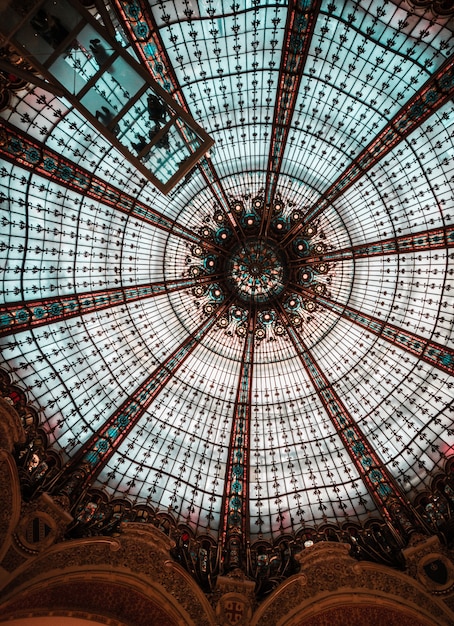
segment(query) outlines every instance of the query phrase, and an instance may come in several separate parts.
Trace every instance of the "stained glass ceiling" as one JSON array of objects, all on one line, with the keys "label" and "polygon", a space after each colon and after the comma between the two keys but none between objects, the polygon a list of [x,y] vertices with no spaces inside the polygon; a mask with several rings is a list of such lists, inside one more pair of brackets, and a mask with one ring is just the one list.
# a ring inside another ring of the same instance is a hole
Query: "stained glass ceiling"
[{"label": "stained glass ceiling", "polygon": [[[109,15],[118,40],[215,141],[214,147],[170,194],[165,197],[63,96],[10,76],[8,96],[3,97],[1,195],[2,365],[25,388],[68,472],[83,466],[86,484],[104,490],[107,495],[168,512],[198,533],[218,534],[236,526],[254,539],[294,533],[305,527],[380,519],[391,495],[414,498],[452,453],[453,317],[453,276],[454,43],[452,21],[402,2],[248,2],[115,0],[103,10],[83,3],[102,26]],[[59,2],[41,4],[50,16]]]}]

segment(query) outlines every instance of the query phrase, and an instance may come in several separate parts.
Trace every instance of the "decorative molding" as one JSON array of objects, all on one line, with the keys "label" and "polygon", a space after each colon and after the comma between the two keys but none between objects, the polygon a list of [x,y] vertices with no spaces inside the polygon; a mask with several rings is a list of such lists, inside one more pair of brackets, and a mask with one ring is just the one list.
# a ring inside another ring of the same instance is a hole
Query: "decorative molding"
[{"label": "decorative molding", "polygon": [[417,14],[424,14],[429,11],[435,18],[446,18],[454,16],[454,5],[452,0],[408,0],[408,3],[412,9],[414,9]]},{"label": "decorative molding", "polygon": [[122,537],[131,540],[143,541],[149,544],[168,558],[170,550],[175,547],[175,542],[156,527],[148,524],[128,522],[121,523]]},{"label": "decorative molding", "polygon": [[66,614],[88,616],[97,621],[122,626],[132,624],[136,626],[146,626],[150,624],[162,624],[166,626],[192,626],[196,624],[191,620],[186,621],[185,616],[164,597],[159,595],[156,591],[139,589],[137,584],[124,578],[120,580],[114,575],[98,577],[81,573],[77,576],[65,576],[65,581],[54,579],[23,594],[3,609],[2,617],[26,617],[44,615],[50,611],[48,607],[52,607],[51,615],[62,615]]},{"label": "decorative molding", "polygon": [[218,620],[218,624],[224,626],[230,626],[234,625],[239,626],[249,626],[252,616],[252,607],[251,603],[245,595],[240,593],[231,592],[223,595],[219,601],[216,608],[216,616]]},{"label": "decorative molding", "polygon": [[[98,591],[106,583],[118,585],[117,593],[125,598],[125,606],[130,604],[126,600],[135,590],[137,603],[145,606],[142,596],[153,599],[151,605],[172,610],[168,615],[179,616],[176,621],[159,620],[166,624],[214,626],[214,613],[206,598],[195,582],[183,568],[169,560],[169,550],[172,542],[154,526],[124,523],[122,527],[122,534],[116,538],[97,537],[66,541],[52,546],[43,553],[33,557],[14,572],[2,592],[4,603],[0,608],[0,615],[13,615],[27,603],[27,610],[43,609],[38,600],[42,595],[47,599],[51,593],[57,608],[78,610],[82,609],[80,596],[75,606],[65,606],[57,599],[64,595],[66,604],[72,599],[70,593],[66,594],[65,585],[74,579],[86,581],[90,578],[99,582]],[[85,593],[88,603],[92,602],[94,596],[88,586]],[[99,607],[108,606],[103,599],[104,592],[100,591],[98,601]],[[38,593],[45,587],[46,594]],[[63,571],[65,583],[61,583]]]},{"label": "decorative molding", "polygon": [[406,561],[408,574],[419,581],[429,592],[435,595],[446,595],[454,593],[454,565],[437,536],[434,536],[427,539],[423,542],[413,547],[408,548],[403,551]]},{"label": "decorative molding", "polygon": [[21,520],[17,528],[15,535],[16,543],[27,553],[31,553],[36,554],[45,550],[57,541],[63,538],[66,528],[73,520],[70,514],[65,510],[48,494],[44,493],[40,497],[33,501],[24,505]]},{"label": "decorative molding", "polygon": [[[24,426],[26,439],[16,448],[15,455],[24,500],[32,501],[44,490],[54,490],[52,498],[72,512],[75,521],[67,527],[65,539],[99,536],[111,536],[121,532],[122,521],[139,522],[138,528],[153,527],[161,530],[174,541],[167,555],[185,568],[205,592],[214,593],[216,577],[224,572],[223,563],[218,557],[218,547],[215,537],[193,534],[191,529],[184,527],[169,513],[150,506],[135,506],[126,498],[113,501],[100,489],[88,489],[76,503],[76,494],[67,497],[55,488],[57,477],[64,477],[60,456],[49,445],[46,434],[39,424],[39,411],[27,402],[26,392],[17,384],[13,384],[8,373],[0,368],[0,395],[4,398],[9,420],[13,419],[13,430]],[[405,563],[399,546],[383,520],[370,519],[362,526],[347,522],[341,526],[329,524],[316,528],[306,527],[298,532],[279,536],[275,542],[267,538],[255,542],[250,549],[250,557],[245,565],[247,575],[257,583],[256,593],[258,601],[266,597],[287,578],[297,573],[300,566],[295,556],[305,551],[304,542],[344,541],[349,543],[351,554],[359,561],[372,561],[403,569]],[[451,470],[451,461],[447,460],[443,471],[434,477],[434,495],[428,506],[420,500],[425,493],[419,495],[415,506],[428,525],[428,530],[446,537],[450,536],[451,510],[447,502],[454,503],[454,474]],[[8,569],[14,570],[19,558],[15,549],[7,554]],[[200,564],[201,553],[205,555],[204,568],[191,568],[194,553]],[[279,555],[279,569],[272,570],[271,563],[275,554]],[[78,477],[66,475],[66,485]],[[7,426],[7,438],[9,442],[10,430]],[[431,519],[426,510],[430,507]],[[428,499],[433,495],[427,491]]]},{"label": "decorative molding", "polygon": [[357,603],[362,596],[367,603],[386,604],[396,612],[402,612],[408,616],[421,615],[420,623],[435,626],[448,626],[454,623],[454,614],[438,600],[427,594],[419,583],[403,573],[370,562],[356,562],[349,554],[350,545],[330,542],[316,544],[296,557],[301,565],[301,573],[292,577],[282,584],[259,608],[250,626],[289,625],[304,623],[306,619],[321,611],[325,603],[337,601],[339,605]]},{"label": "decorative molding", "polygon": [[[449,607],[451,598],[447,597],[445,603],[430,594],[440,593],[440,588],[431,588],[431,578],[425,573],[424,566],[439,560],[444,563],[451,578],[454,574],[449,557],[436,537],[419,542],[406,550],[408,574],[369,562],[359,562],[350,556],[351,545],[329,541],[318,542],[294,556],[302,571],[284,582],[258,607],[255,581],[238,568],[218,578],[210,599],[212,605],[187,571],[169,558],[177,543],[152,524],[125,522],[120,525],[118,536],[60,540],[72,518],[51,496],[45,494],[20,506],[19,481],[12,456],[5,451],[0,456],[1,486],[10,510],[10,520],[0,514],[0,526],[3,519],[4,555],[0,584],[3,601],[0,612],[4,617],[43,615],[49,606],[54,614],[85,613],[106,621],[113,613],[120,623],[133,623],[137,626],[146,626],[151,618],[170,626],[297,626],[303,621],[311,626],[340,625],[340,611],[348,607],[352,620],[358,616],[372,624],[380,614],[389,626],[447,626],[454,623],[454,614]],[[48,524],[50,531],[37,541],[31,541],[29,525],[37,519]],[[17,543],[10,542],[14,530]],[[448,584],[443,590],[451,590]]]},{"label": "decorative molding", "polygon": [[378,626],[439,626],[431,619],[426,619],[415,611],[411,612],[400,607],[396,607],[394,603],[368,595],[364,597],[349,593],[336,597],[336,604],[328,598],[318,602],[313,608],[311,613],[317,612],[302,619],[300,614],[296,613],[292,618],[279,623],[279,626],[331,626],[360,625],[360,624]]},{"label": "decorative molding", "polygon": [[25,433],[18,413],[13,406],[11,401],[0,396],[0,449],[4,449],[11,453],[15,444],[26,442],[25,441]]},{"label": "decorative molding", "polygon": [[0,500],[1,504],[0,509],[0,565],[11,544],[12,533],[18,522],[20,517],[21,503],[20,486],[15,461],[9,453],[0,449]]},{"label": "decorative molding", "polygon": [[224,576],[218,576],[215,589],[211,599],[214,606],[219,626],[249,626],[252,617],[253,611],[256,607],[255,588],[256,586],[254,581],[247,577],[241,569],[236,568]]}]

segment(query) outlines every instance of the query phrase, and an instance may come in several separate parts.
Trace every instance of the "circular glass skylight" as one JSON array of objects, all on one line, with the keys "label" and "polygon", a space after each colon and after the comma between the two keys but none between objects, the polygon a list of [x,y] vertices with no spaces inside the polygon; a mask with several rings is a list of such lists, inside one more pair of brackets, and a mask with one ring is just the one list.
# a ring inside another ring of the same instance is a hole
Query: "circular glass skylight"
[{"label": "circular glass skylight", "polygon": [[233,251],[226,261],[227,282],[235,295],[243,302],[260,304],[268,302],[274,297],[282,293],[285,286],[285,276],[287,272],[286,260],[283,254],[276,245],[269,241],[258,239],[252,239],[239,244]]},{"label": "circular glass skylight", "polygon": [[288,33],[288,6],[283,3],[178,3],[168,0],[138,4],[115,2],[117,39],[132,41],[128,50],[216,141],[210,153],[165,197],[67,100],[36,86],[12,81],[2,104],[0,205],[2,363],[39,411],[42,428],[63,463],[84,463],[92,473],[89,485],[101,498],[165,513],[197,534],[218,537],[230,519],[243,523],[252,541],[296,534],[311,526],[361,524],[381,515],[382,497],[393,485],[409,498],[424,490],[453,453],[453,231],[452,184],[454,175],[453,34],[449,20],[433,20],[423,11],[408,11],[408,3],[363,1],[300,3],[303,11],[291,24],[310,31],[297,37]]}]

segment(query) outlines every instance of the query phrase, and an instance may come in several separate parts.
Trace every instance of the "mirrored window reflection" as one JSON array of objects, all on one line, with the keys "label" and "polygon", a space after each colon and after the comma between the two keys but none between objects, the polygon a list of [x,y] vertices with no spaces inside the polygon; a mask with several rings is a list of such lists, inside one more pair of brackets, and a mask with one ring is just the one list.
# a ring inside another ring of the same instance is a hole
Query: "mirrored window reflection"
[{"label": "mirrored window reflection", "polygon": [[155,143],[147,154],[142,157],[143,162],[146,162],[148,167],[152,166],[153,171],[155,175],[161,182],[166,183],[179,169],[181,165],[192,153],[184,143],[182,137],[174,124],[168,130],[164,129],[156,136]]},{"label": "mirrored window reflection", "polygon": [[152,142],[151,149],[141,144],[135,147],[142,147],[139,156],[142,163],[146,164],[148,168],[152,170],[156,177],[164,184],[168,182],[184,164],[187,159],[200,147],[201,143],[199,139],[184,123],[180,118],[175,118],[171,125],[166,125],[161,128],[157,125],[150,130],[148,135]]},{"label": "mirrored window reflection", "polygon": [[41,65],[43,74],[52,84],[52,77],[66,90],[68,98],[77,109],[79,105],[87,112],[107,131],[105,136],[113,143],[115,137],[130,154],[138,159],[153,176],[152,180],[161,189],[160,185],[175,184],[183,164],[196,153],[195,160],[201,156],[201,148],[209,139],[195,124],[195,131],[192,118],[188,119],[183,111],[176,112],[173,105],[168,102],[169,97],[157,91],[136,67],[132,67],[105,31],[98,31],[94,21],[90,24],[63,0],[58,6],[58,11],[53,11],[54,4],[48,2],[34,12],[23,28],[19,29],[18,41],[27,49],[27,54]]},{"label": "mirrored window reflection", "polygon": [[[153,91],[149,90],[140,97],[140,98],[122,117],[118,138],[122,144],[134,153],[143,157],[143,152],[154,140],[163,135],[162,130],[172,119],[175,115],[174,111]],[[143,162],[149,160],[148,156]]]},{"label": "mirrored window reflection", "polygon": [[[74,39],[72,48],[61,55],[64,59],[66,63],[66,71],[68,71],[68,65],[76,72],[83,81],[84,86],[91,79],[102,69],[109,74],[110,70],[109,65],[109,60],[114,52],[110,45],[88,24],[78,33],[76,41]],[[50,70],[55,76],[55,64],[50,65]],[[63,76],[57,76],[62,83]],[[79,93],[77,91],[72,93]]]},{"label": "mirrored window reflection", "polygon": [[72,94],[77,94],[85,87],[86,83],[84,79],[76,69],[72,68],[68,62],[68,55],[62,55],[57,58],[54,63],[50,66],[50,70],[53,76]]},{"label": "mirrored window reflection", "polygon": [[93,114],[95,110],[101,106],[99,98],[103,99],[103,104],[111,109],[117,114],[121,111],[145,84],[145,82],[123,59],[119,58],[103,72],[94,84],[82,98],[81,103]]}]

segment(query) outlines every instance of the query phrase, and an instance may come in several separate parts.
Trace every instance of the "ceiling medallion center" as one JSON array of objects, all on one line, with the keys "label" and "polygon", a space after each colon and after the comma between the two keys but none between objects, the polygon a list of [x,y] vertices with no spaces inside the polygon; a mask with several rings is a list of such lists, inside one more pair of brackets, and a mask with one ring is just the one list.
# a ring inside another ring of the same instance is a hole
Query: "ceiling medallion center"
[{"label": "ceiling medallion center", "polygon": [[258,239],[252,239],[244,242],[235,247],[231,255],[227,258],[226,267],[227,284],[236,297],[243,302],[261,304],[268,302],[283,292],[286,284],[287,274],[285,254],[274,244],[269,241]]},{"label": "ceiling medallion center", "polygon": [[[269,208],[270,213],[266,214],[263,196],[253,196],[248,194],[232,203],[230,217],[215,206],[212,214],[204,216],[204,225],[200,228],[201,242],[190,246],[190,253],[186,261],[189,266],[188,274],[195,282],[192,291],[196,301],[196,306],[205,316],[217,315],[217,325],[229,336],[246,337],[250,315],[255,315],[254,332],[256,340],[274,340],[285,333],[285,326],[302,327],[318,307],[317,299],[328,293],[333,268],[323,258],[327,248],[324,233],[316,223],[303,223],[303,214],[294,201],[282,198]],[[218,312],[227,298],[232,300],[231,306]]]}]

